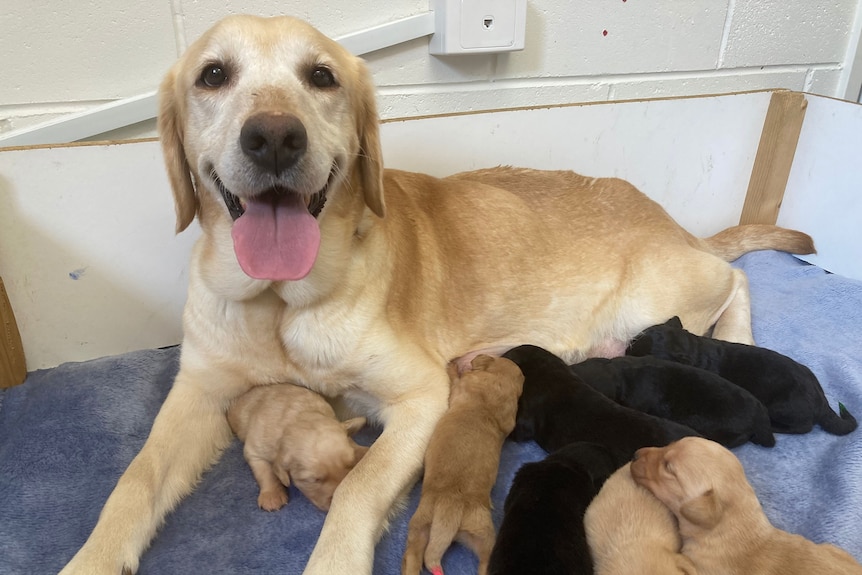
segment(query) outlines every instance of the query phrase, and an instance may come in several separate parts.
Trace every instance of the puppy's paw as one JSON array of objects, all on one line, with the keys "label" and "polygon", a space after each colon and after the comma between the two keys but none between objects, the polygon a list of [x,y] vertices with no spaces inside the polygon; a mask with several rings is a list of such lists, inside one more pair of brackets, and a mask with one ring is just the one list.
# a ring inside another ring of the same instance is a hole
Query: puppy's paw
[{"label": "puppy's paw", "polygon": [[283,490],[270,490],[268,491],[261,491],[258,498],[258,504],[260,508],[266,511],[277,511],[287,504],[288,500],[287,492]]}]

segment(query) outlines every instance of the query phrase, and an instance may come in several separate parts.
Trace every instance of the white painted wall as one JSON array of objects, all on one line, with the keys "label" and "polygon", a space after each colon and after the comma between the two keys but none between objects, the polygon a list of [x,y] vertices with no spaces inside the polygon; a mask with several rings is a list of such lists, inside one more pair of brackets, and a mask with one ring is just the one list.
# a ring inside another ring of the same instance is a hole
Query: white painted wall
[{"label": "white painted wall", "polygon": [[[528,0],[527,48],[519,53],[436,58],[429,55],[425,38],[366,56],[379,86],[381,116],[388,118],[507,107],[709,93],[780,87],[841,97],[858,51],[860,0]],[[156,2],[119,2],[112,0],[34,0],[30,2],[5,2],[0,17],[0,62],[4,76],[0,88],[0,132],[21,128],[118,98],[130,97],[153,89],[183,46],[228,12],[247,12],[268,15],[287,13],[307,19],[329,34],[336,36],[428,10],[430,0],[160,0]],[[153,136],[152,121],[107,136]]]}]

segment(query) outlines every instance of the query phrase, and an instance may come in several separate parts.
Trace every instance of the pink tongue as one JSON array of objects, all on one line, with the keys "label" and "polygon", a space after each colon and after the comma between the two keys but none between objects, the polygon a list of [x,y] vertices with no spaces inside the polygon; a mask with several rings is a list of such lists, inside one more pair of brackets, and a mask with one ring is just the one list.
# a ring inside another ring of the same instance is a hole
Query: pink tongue
[{"label": "pink tongue", "polygon": [[302,279],[309,273],[316,259],[320,242],[320,232],[316,219],[308,212],[303,199],[293,194],[286,194],[277,198],[268,195],[262,198],[247,201],[245,213],[234,222],[232,232],[235,254],[242,270],[252,278],[279,281],[289,281]]}]

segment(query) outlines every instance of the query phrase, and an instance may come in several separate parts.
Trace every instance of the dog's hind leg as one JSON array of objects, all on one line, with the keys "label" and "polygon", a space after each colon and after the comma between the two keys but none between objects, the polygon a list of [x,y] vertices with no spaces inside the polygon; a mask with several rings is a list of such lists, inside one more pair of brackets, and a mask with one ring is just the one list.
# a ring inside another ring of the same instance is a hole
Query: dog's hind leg
[{"label": "dog's hind leg", "polygon": [[461,529],[456,539],[471,549],[477,555],[479,562],[477,575],[487,575],[490,558],[496,538],[496,534],[491,515],[490,509],[476,505],[465,511]]},{"label": "dog's hind leg", "polygon": [[733,284],[731,292],[724,306],[719,312],[714,324],[712,335],[713,338],[731,342],[755,345],[751,328],[750,301],[750,295],[747,277],[742,270],[733,269]]},{"label": "dog's hind leg", "polygon": [[61,575],[116,575],[124,571],[132,573],[137,571],[140,556],[149,543],[167,513],[186,495],[190,493],[203,472],[217,459],[233,437],[225,413],[231,397],[214,392],[233,388],[230,382],[220,386],[219,374],[211,372],[192,375],[182,369],[158,414],[146,443],[121,477],[106,503],[92,533],[84,545],[62,571]]},{"label": "dog's hind leg", "polygon": [[416,511],[409,521],[406,547],[402,560],[401,575],[419,575],[422,569],[424,552],[428,544],[430,533],[431,513],[433,509],[433,504],[429,498],[422,498]]},{"label": "dog's hind leg", "polygon": [[462,520],[464,511],[461,504],[457,501],[441,498],[436,501],[430,532],[430,537],[425,551],[424,560],[426,568],[432,572],[440,566],[443,554],[449,548],[462,526]]}]

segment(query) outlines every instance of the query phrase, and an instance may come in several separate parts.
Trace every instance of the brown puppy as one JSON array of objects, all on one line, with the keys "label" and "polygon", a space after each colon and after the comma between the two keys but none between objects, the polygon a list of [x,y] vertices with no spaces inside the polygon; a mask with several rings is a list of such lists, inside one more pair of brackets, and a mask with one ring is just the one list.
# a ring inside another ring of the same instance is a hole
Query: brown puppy
[{"label": "brown puppy", "polygon": [[682,543],[674,515],[647,490],[633,481],[629,463],[614,473],[605,483],[586,511],[584,521],[587,539],[594,565],[594,575],[696,575],[697,571],[689,559],[680,553]]},{"label": "brown puppy", "polygon": [[630,466],[635,481],[649,490],[677,516],[683,543],[682,552],[692,561],[700,575],[862,575],[862,566],[846,552],[831,544],[816,544],[803,537],[774,528],[766,517],[738,459],[729,450],[714,442],[701,438],[684,438],[663,448],[642,448]]},{"label": "brown puppy", "polygon": [[492,521],[490,492],[496,480],[502,443],[514,427],[518,401],[524,378],[517,365],[506,359],[480,355],[472,360],[472,370],[459,376],[453,363],[448,370],[453,381],[449,409],[440,420],[432,436],[425,458],[425,472],[419,505],[409,523],[407,547],[402,562],[402,575],[419,574],[423,564],[433,573],[441,573],[441,558],[454,539],[471,548],[479,558],[478,575],[487,573],[488,563],[495,539],[495,529]]},{"label": "brown puppy", "polygon": [[450,384],[445,365],[454,358],[485,349],[503,350],[529,341],[573,363],[593,354],[620,353],[635,334],[676,314],[692,333],[704,334],[712,324],[715,338],[752,343],[746,275],[726,262],[754,249],[778,249],[804,254],[814,249],[809,236],[770,225],[736,226],[702,240],[685,231],[658,205],[625,181],[582,176],[571,172],[497,168],[439,178],[383,168],[373,81],[363,62],[305,22],[287,17],[263,18],[237,15],[223,19],[194,42],[167,74],[160,88],[159,129],[180,232],[197,219],[202,233],[191,256],[180,369],[145,444],[116,485],[86,542],[64,570],[64,575],[115,575],[123,569],[135,571],[158,526],[233,438],[224,414],[231,401],[254,386],[290,381],[332,397],[341,396],[354,411],[383,425],[382,434],[338,488],[305,571],[306,575],[371,575],[376,541],[395,502],[420,476],[424,454],[438,419],[446,412]]},{"label": "brown puppy", "polygon": [[255,388],[236,399],[232,404],[227,415],[230,426],[244,444],[244,455],[260,488],[258,503],[263,510],[272,511],[279,509],[288,502],[287,486],[292,482],[318,508],[325,511],[329,509],[333,493],[344,477],[364,455],[368,448],[355,443],[350,437],[365,425],[365,417],[357,417],[339,423],[331,406],[318,393],[288,383]]}]

